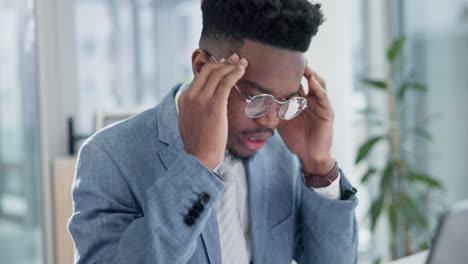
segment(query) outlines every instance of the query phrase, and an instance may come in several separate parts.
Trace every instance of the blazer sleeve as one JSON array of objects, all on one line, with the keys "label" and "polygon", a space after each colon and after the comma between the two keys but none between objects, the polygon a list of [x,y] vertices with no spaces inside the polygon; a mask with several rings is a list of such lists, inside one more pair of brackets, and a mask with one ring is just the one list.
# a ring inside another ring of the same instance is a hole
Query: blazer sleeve
[{"label": "blazer sleeve", "polygon": [[297,197],[296,204],[298,212],[296,222],[295,258],[298,263],[321,263],[340,264],[357,263],[358,229],[355,214],[355,208],[358,202],[355,189],[351,186],[343,172],[341,171],[340,185],[342,200],[334,200],[323,197],[316,193],[305,185],[302,181],[301,177],[297,177]]},{"label": "blazer sleeve", "polygon": [[[69,230],[75,243],[75,264],[102,263],[186,263],[190,258],[195,250],[197,241],[212,210],[214,201],[218,198],[224,187],[222,181],[206,168],[193,156],[188,154],[184,151],[180,151],[176,159],[168,169],[165,175],[158,175],[157,179],[146,191],[147,208],[142,208],[122,173],[113,161],[112,156],[97,145],[88,142],[81,149],[72,191],[74,207],[74,213],[69,222]],[[199,210],[199,215],[192,224],[187,224],[183,219],[196,202],[200,200],[203,193],[203,210]]]}]

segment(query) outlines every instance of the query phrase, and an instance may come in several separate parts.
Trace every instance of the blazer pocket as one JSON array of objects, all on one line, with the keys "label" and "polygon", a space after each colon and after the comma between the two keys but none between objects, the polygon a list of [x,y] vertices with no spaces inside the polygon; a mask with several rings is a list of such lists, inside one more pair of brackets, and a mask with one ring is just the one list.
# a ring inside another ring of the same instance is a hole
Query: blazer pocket
[{"label": "blazer pocket", "polygon": [[295,215],[293,210],[285,218],[272,227],[269,236],[269,240],[267,244],[268,252],[265,256],[265,263],[270,263],[274,264],[279,263],[290,263],[293,257],[294,247]]},{"label": "blazer pocket", "polygon": [[289,223],[289,222],[292,218],[293,220],[294,210],[290,209],[292,210],[284,217],[279,221],[274,224],[271,229],[271,233],[279,232],[277,231],[280,230],[283,225]]}]

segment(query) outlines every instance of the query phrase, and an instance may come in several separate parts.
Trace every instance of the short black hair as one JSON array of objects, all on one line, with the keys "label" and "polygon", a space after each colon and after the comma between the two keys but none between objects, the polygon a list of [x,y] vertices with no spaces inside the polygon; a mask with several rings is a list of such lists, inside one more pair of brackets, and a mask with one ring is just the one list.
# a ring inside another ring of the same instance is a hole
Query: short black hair
[{"label": "short black hair", "polygon": [[318,27],[323,23],[324,19],[321,9],[321,5],[309,3],[307,0],[202,0],[201,6],[203,17],[203,27],[201,40],[216,41],[242,42],[245,38],[251,40],[276,47],[290,50],[304,52],[308,49],[312,38],[318,31]]}]

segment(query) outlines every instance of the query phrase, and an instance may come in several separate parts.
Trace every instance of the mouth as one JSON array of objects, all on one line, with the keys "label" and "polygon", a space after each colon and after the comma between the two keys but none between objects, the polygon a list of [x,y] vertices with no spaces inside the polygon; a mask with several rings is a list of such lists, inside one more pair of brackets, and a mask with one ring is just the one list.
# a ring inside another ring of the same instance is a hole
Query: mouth
[{"label": "mouth", "polygon": [[260,133],[242,133],[240,137],[242,145],[247,149],[252,151],[256,151],[264,146],[266,142],[272,135],[272,133],[268,132],[264,132]]}]

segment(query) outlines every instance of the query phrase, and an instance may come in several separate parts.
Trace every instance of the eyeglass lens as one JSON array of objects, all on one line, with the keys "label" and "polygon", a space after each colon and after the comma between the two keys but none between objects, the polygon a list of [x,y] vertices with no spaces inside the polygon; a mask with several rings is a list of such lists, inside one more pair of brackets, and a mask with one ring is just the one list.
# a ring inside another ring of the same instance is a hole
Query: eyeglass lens
[{"label": "eyeglass lens", "polygon": [[[266,114],[270,109],[271,105],[272,105],[277,101],[271,96],[266,95],[264,96],[260,96],[253,98],[251,102],[246,105],[245,111],[247,116],[251,118],[257,118]],[[289,120],[293,118],[303,111],[306,106],[306,102],[305,98],[298,97],[292,98],[282,105],[278,111],[279,117],[285,120]]]}]

